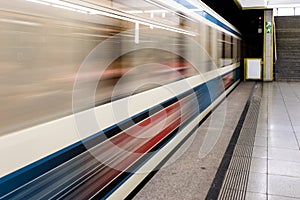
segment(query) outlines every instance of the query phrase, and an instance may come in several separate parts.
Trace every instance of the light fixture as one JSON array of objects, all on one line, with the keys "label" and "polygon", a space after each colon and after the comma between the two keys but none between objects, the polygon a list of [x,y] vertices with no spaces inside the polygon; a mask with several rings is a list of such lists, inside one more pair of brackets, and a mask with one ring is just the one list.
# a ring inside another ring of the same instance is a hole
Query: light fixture
[{"label": "light fixture", "polygon": [[289,8],[300,7],[300,4],[276,4],[270,5],[270,4],[266,7],[269,8]]}]

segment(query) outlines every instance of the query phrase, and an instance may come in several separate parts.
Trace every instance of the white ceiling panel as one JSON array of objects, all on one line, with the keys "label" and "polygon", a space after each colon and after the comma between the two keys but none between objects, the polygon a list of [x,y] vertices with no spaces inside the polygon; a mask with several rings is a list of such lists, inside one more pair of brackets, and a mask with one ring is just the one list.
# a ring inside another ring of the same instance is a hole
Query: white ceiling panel
[{"label": "white ceiling panel", "polygon": [[265,6],[264,1],[265,0],[238,0],[241,5],[243,8],[256,7],[263,7]]},{"label": "white ceiling panel", "polygon": [[236,0],[244,9],[247,8],[268,8],[285,7],[300,7],[300,0]]}]

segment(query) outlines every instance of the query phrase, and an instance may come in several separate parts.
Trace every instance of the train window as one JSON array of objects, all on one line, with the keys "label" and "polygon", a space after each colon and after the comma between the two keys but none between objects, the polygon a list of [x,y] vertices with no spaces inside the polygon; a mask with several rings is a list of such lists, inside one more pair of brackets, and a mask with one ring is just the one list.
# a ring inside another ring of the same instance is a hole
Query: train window
[{"label": "train window", "polygon": [[219,66],[217,65],[218,61],[218,40],[214,39],[217,38],[217,32],[218,34],[217,30],[216,30],[212,28],[210,28],[210,30],[209,34],[211,38],[215,38],[210,40],[210,51],[209,53],[212,61],[212,65],[213,65],[215,69],[215,66]]},{"label": "train window", "polygon": [[217,46],[218,51],[217,49],[218,52],[217,57],[218,55],[217,60],[217,66],[220,67],[221,67],[221,61],[223,57],[224,59],[224,43],[223,34],[220,30],[219,32],[218,30],[217,35],[218,48]]},{"label": "train window", "polygon": [[233,42],[233,38],[231,35],[230,40],[230,44],[231,48],[230,46],[231,50],[231,54],[230,58],[233,59],[233,45],[234,47]]},{"label": "train window", "polygon": [[[226,38],[225,33],[222,33],[222,42],[221,40],[222,44],[222,54],[221,58],[224,59],[225,59],[226,55]],[[223,66],[222,64],[221,68]]]},{"label": "train window", "polygon": [[234,41],[233,37],[225,34],[226,33],[220,33],[219,31],[218,36],[218,45],[219,59],[218,66],[220,67],[224,67],[233,64],[234,60]]},{"label": "train window", "polygon": [[211,50],[211,33],[210,35],[211,31],[211,27],[207,26],[206,25],[205,33],[206,37],[205,48],[207,52],[208,52],[210,56],[212,55]]},{"label": "train window", "polygon": [[223,58],[227,59],[227,63],[226,61],[225,65],[228,65],[229,61],[230,58],[231,60],[232,56],[232,54],[231,45],[232,47],[231,42],[231,37],[227,35],[225,37],[225,42],[224,40],[225,46],[225,57]]},{"label": "train window", "polygon": [[201,53],[201,64],[202,62],[201,72],[205,72],[209,71],[213,69],[212,56],[211,52],[212,52],[211,44],[211,40],[212,38],[210,34],[211,28],[210,26],[204,25],[202,28],[202,42],[203,50],[199,53]]},{"label": "train window", "polygon": [[240,62],[241,60],[241,50],[242,52],[241,45],[241,41],[239,38],[237,41],[237,62]]},{"label": "train window", "polygon": [[237,43],[238,39],[236,38],[232,38],[233,42],[232,40],[233,48],[232,46],[233,54],[233,63],[236,63],[238,59],[237,60],[238,55],[237,54],[238,48],[238,44]]},{"label": "train window", "polygon": [[222,67],[232,64],[232,43],[231,36],[227,35],[224,34],[223,37],[224,38],[226,39],[222,42],[224,42],[224,46],[225,48],[223,49],[224,53],[224,56],[222,62]]}]

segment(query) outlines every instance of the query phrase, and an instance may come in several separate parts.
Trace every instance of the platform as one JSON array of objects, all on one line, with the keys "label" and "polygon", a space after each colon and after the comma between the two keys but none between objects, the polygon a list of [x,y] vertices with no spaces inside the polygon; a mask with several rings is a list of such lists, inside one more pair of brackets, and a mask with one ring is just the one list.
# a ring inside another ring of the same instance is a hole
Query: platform
[{"label": "platform", "polygon": [[[134,199],[237,199],[258,200],[262,199],[285,200],[300,198],[300,153],[299,149],[300,129],[300,83],[283,82],[263,83],[246,82],[239,85],[202,124],[190,140],[191,144],[182,155],[169,160],[144,186],[136,195]],[[206,147],[211,144],[211,148]]]}]

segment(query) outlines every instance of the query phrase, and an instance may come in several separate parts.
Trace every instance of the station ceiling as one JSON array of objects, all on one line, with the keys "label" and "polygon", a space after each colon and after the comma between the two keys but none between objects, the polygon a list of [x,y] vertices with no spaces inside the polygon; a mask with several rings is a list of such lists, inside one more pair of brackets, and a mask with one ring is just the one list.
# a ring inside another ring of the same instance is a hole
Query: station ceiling
[{"label": "station ceiling", "polygon": [[289,7],[300,7],[300,0],[234,0],[244,9],[261,9],[270,8]]}]

